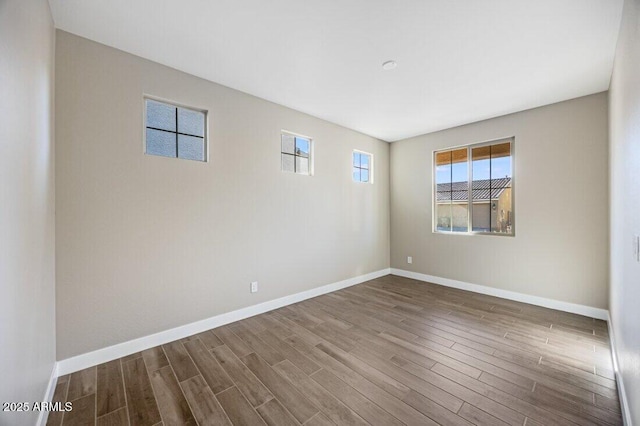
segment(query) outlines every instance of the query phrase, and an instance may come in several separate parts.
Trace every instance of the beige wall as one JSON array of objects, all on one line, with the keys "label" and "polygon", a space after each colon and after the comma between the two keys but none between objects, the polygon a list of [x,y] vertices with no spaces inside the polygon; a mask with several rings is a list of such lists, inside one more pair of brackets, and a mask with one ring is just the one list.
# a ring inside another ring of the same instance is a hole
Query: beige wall
[{"label": "beige wall", "polygon": [[[57,254],[57,312],[58,360],[251,305],[389,267],[389,144],[332,124],[58,30],[56,58]],[[204,163],[143,155],[143,93],[209,110],[210,162]],[[280,172],[280,129],[312,136],[315,144],[315,175],[310,177]],[[351,182],[351,152],[357,148],[375,155],[375,185]],[[260,292],[250,295],[249,282],[259,280]]]},{"label": "beige wall", "polygon": [[[54,28],[47,0],[2,0],[0,6],[0,268],[0,402],[42,401],[55,362],[54,239],[54,177],[53,94]],[[0,425],[35,425],[38,413],[8,413],[0,411]]]},{"label": "beige wall", "polygon": [[640,264],[634,257],[633,243],[634,237],[640,235],[640,31],[640,0],[625,0],[621,29],[618,42],[610,91],[610,184],[611,243],[610,310],[616,343],[620,370],[624,383],[633,424],[640,425]]},{"label": "beige wall", "polygon": [[[607,309],[608,254],[607,93],[601,93],[585,97],[434,133],[396,142],[391,145],[391,266],[396,268],[553,299]],[[515,237],[432,234],[432,151],[454,146],[491,140],[515,135],[514,199]],[[406,263],[407,256],[414,257],[411,265]],[[565,216],[558,206],[566,206]]]}]

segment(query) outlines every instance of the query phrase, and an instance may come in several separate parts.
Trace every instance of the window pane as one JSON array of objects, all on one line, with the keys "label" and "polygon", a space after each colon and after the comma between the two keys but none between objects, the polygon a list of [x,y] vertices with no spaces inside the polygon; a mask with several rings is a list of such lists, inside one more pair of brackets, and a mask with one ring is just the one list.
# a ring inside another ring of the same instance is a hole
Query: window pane
[{"label": "window pane", "polygon": [[369,169],[370,157],[370,155],[365,154],[361,154],[361,167],[365,169]]},{"label": "window pane", "polygon": [[205,161],[204,144],[204,139],[202,138],[182,135],[178,135],[178,157],[182,159]]},{"label": "window pane", "polygon": [[492,186],[492,232],[513,234],[513,213],[512,190],[512,168],[511,143],[506,143],[492,145],[491,152]]},{"label": "window pane", "polygon": [[295,141],[296,155],[297,155],[308,158],[309,156],[310,145],[310,141],[307,139],[302,138],[298,137],[295,137]]},{"label": "window pane", "polygon": [[467,148],[463,148],[458,150],[452,151],[451,176],[451,182],[468,182],[468,152]]},{"label": "window pane", "polygon": [[286,134],[282,134],[281,137],[281,152],[290,154],[294,154],[294,147],[295,145],[294,136]]},{"label": "window pane", "polygon": [[353,167],[352,174],[353,179],[354,181],[359,182],[361,181],[361,169],[358,167]]},{"label": "window pane", "polygon": [[450,190],[450,185],[442,185],[445,184],[451,183],[452,179],[451,172],[452,172],[451,165],[451,151],[436,153],[436,183],[438,186],[438,190]]},{"label": "window pane", "polygon": [[468,214],[469,216],[468,208],[469,210],[468,204],[466,201],[466,195],[464,203],[452,203],[451,207],[452,223],[452,232],[468,232]]},{"label": "window pane", "polygon": [[369,170],[365,169],[361,169],[361,182],[369,182]]},{"label": "window pane", "polygon": [[182,108],[178,108],[178,132],[198,136],[204,137],[205,121],[205,113]]},{"label": "window pane", "polygon": [[499,189],[496,199],[492,202],[496,205],[496,208],[492,215],[492,232],[497,232],[511,234],[513,230],[512,192],[511,188]]},{"label": "window pane", "polygon": [[172,131],[176,132],[176,107],[152,100],[146,100],[147,117],[146,126],[161,129]]},{"label": "window pane", "polygon": [[452,187],[451,181],[451,165],[447,166],[441,166],[437,167],[436,174],[436,183],[437,191],[451,191]]},{"label": "window pane", "polygon": [[281,154],[281,159],[282,171],[289,172],[294,172],[294,155],[284,154],[285,153]]},{"label": "window pane", "polygon": [[479,232],[490,232],[491,228],[490,188],[491,183],[490,180],[490,146],[484,146],[472,149],[472,218],[472,230]]},{"label": "window pane", "polygon": [[296,173],[305,174],[309,174],[309,162],[308,158],[305,158],[297,156],[295,157],[296,167]]},{"label": "window pane", "polygon": [[146,129],[146,154],[170,157],[176,157],[176,134],[168,132],[150,129]]},{"label": "window pane", "polygon": [[[443,201],[436,204],[436,229],[439,231],[452,231],[452,223],[453,225],[452,216],[452,206],[450,201]],[[446,195],[450,196],[449,194]]]},{"label": "window pane", "polygon": [[[491,179],[503,179],[512,177],[511,162],[511,143],[504,143],[491,146]],[[491,185],[494,186],[501,186],[499,185]]]},{"label": "window pane", "polygon": [[353,161],[352,165],[356,167],[360,167],[361,155],[360,153],[356,152],[354,152],[353,155]]},{"label": "window pane", "polygon": [[474,189],[472,192],[473,201],[472,210],[472,231],[489,232],[491,229],[491,209],[488,189]]},{"label": "window pane", "polygon": [[490,146],[485,146],[481,147],[472,149],[472,176],[474,183],[474,188],[476,181],[484,180],[488,180],[490,177]]}]

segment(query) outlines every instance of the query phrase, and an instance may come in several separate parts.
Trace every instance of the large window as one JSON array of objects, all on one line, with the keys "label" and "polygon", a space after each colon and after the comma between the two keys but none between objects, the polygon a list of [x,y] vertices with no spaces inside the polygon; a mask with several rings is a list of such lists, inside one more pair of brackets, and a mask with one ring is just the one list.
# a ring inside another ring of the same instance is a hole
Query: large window
[{"label": "large window", "polygon": [[170,104],[150,99],[145,99],[146,124],[145,141],[145,154],[191,160],[206,161],[206,112]]},{"label": "large window", "polygon": [[433,219],[435,232],[476,233],[514,235],[513,168],[513,138],[439,151],[434,153],[435,186]]},{"label": "large window", "polygon": [[281,163],[282,171],[306,175],[312,175],[312,139],[286,132],[282,132],[281,137]]}]

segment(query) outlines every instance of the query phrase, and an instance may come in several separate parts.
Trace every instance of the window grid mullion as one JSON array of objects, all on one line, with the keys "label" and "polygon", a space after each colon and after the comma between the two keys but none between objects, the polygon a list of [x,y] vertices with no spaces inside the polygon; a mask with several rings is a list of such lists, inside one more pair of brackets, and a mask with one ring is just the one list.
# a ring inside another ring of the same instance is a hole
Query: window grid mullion
[{"label": "window grid mullion", "polygon": [[170,133],[178,133],[176,134],[204,139],[204,136],[196,135],[188,133],[180,132],[175,132],[177,131],[163,129],[150,126],[146,126],[147,129],[155,130]]},{"label": "window grid mullion", "polygon": [[175,132],[175,137],[176,143],[175,141],[176,147],[176,158],[180,158],[179,155],[179,144],[178,142],[179,138],[178,131],[179,127],[178,122],[178,108],[175,108],[176,130],[175,128],[176,134]]},{"label": "window grid mullion", "polygon": [[453,210],[452,205],[453,191],[452,193],[453,187],[453,150],[451,150],[450,152],[449,150],[450,158],[450,177],[449,200],[449,231],[453,233]]},{"label": "window grid mullion", "polygon": [[467,147],[467,172],[468,194],[468,219],[467,232],[472,232],[472,228],[473,222],[472,224],[473,205],[472,198],[473,194],[472,169],[472,151],[471,147]]},{"label": "window grid mullion", "polygon": [[489,213],[490,211],[489,218],[489,232],[492,232],[492,220],[494,213],[493,214],[492,197],[492,146],[489,146]]}]

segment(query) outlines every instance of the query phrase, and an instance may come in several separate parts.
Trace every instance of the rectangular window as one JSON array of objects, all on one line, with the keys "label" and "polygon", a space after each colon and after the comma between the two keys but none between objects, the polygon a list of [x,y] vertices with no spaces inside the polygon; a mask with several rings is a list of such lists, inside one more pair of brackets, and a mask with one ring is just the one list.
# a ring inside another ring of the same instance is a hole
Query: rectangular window
[{"label": "rectangular window", "polygon": [[514,235],[513,192],[513,138],[434,152],[434,178],[435,182],[433,219],[435,232],[476,233],[508,235]]},{"label": "rectangular window", "polygon": [[199,110],[182,107],[150,99],[145,99],[145,114],[146,118],[145,141],[145,154],[200,161],[206,161],[206,112]]},{"label": "rectangular window", "polygon": [[312,167],[312,139],[287,132],[282,132],[281,137],[281,165],[282,171],[306,175],[311,175]]},{"label": "rectangular window", "polygon": [[358,182],[373,183],[373,158],[372,154],[359,151],[355,150],[353,151],[352,166],[352,171],[353,181]]}]

